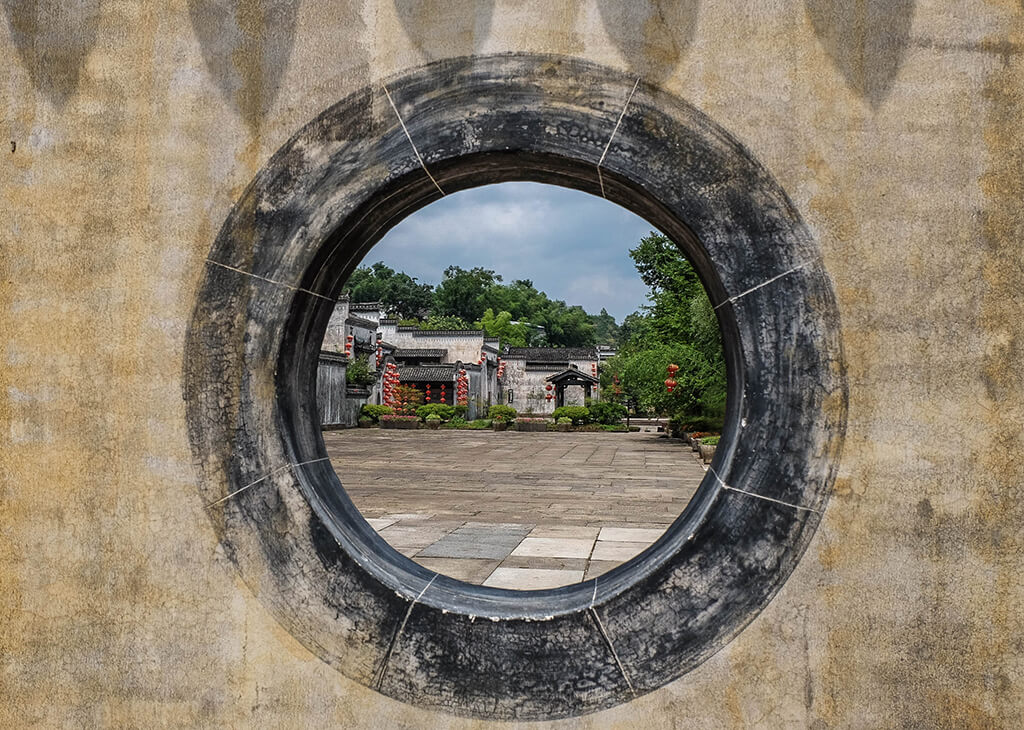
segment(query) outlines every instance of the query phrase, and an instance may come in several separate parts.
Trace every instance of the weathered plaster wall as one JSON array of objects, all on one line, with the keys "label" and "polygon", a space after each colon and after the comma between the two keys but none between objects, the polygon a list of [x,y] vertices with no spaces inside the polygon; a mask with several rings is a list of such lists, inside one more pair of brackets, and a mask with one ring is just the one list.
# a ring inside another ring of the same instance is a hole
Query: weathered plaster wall
[{"label": "weathered plaster wall", "polygon": [[0,241],[0,512],[0,724],[155,726],[483,727],[488,724],[428,713],[379,696],[330,669],[277,626],[223,556],[198,495],[185,428],[180,379],[184,330],[213,237],[252,175],[291,134],[330,103],[386,75],[441,57],[512,50],[570,54],[640,74],[690,101],[742,140],[779,180],[823,246],[840,304],[850,383],[850,422],[836,492],[814,542],[783,591],[737,639],[694,672],[661,690],[607,712],[559,723],[557,727],[1015,727],[1024,711],[1022,441],[1024,390],[1024,270],[1021,266],[1024,120],[1024,10],[1018,0],[783,1],[739,4],[717,0],[593,2],[230,0],[148,3],[0,2],[0,44],[5,64]]}]

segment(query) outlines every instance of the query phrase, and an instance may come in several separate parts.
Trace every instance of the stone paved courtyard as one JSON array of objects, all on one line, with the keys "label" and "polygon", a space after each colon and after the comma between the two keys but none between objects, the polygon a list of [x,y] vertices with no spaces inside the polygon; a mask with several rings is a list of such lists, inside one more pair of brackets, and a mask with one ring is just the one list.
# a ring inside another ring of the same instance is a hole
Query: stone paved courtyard
[{"label": "stone paved courtyard", "polygon": [[705,474],[687,445],[652,433],[521,433],[515,432],[352,429],[324,433],[329,456],[348,493],[372,526],[397,550],[429,569],[475,584],[525,590],[560,586],[595,577],[639,554],[658,538],[686,505]]}]

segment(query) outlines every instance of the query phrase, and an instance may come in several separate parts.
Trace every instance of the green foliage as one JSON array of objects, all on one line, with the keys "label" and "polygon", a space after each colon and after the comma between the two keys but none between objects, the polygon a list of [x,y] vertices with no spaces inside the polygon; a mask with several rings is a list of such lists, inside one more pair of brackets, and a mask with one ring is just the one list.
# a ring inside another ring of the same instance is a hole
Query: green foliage
[{"label": "green foliage", "polygon": [[360,358],[350,360],[346,367],[346,383],[349,385],[364,387],[372,384],[376,379],[375,373],[371,371],[366,361]]},{"label": "green foliage", "polygon": [[[675,245],[663,235],[652,233],[644,238],[630,253],[643,280],[650,288],[649,298],[651,305],[625,319],[620,329],[622,345],[617,356],[606,363],[602,376],[603,392],[619,399],[634,401],[639,411],[721,418],[725,411],[726,387],[724,357],[715,313],[692,266]],[[663,382],[668,378],[667,367],[671,362],[681,367],[674,377],[678,384],[671,394]]]},{"label": "green foliage", "polygon": [[681,413],[670,418],[669,426],[678,431],[691,433],[696,432],[720,432],[724,425],[724,419],[717,417],[689,416]]},{"label": "green foliage", "polygon": [[562,406],[555,409],[552,415],[556,422],[561,418],[569,418],[574,425],[579,426],[590,422],[590,412],[588,408],[583,406]]},{"label": "green foliage", "polygon": [[436,403],[419,406],[416,410],[416,415],[421,419],[425,420],[431,416],[435,415],[442,420],[447,421],[453,418],[456,413],[456,407],[451,405]]},{"label": "green foliage", "polygon": [[368,426],[374,423],[373,419],[367,416],[362,416],[358,418],[358,425]]},{"label": "green foliage", "polygon": [[476,419],[468,423],[466,427],[471,430],[482,430],[491,428],[492,421],[489,419]]},{"label": "green foliage", "polygon": [[501,281],[501,277],[496,275],[494,271],[476,267],[470,270],[465,270],[457,266],[450,266],[445,270],[443,279],[434,292],[432,314],[440,316],[452,316],[459,317],[468,322],[479,320],[485,311],[484,296],[487,289],[494,284]]},{"label": "green foliage", "polygon": [[572,425],[572,419],[568,417],[560,417],[555,421],[559,425]]},{"label": "green foliage", "polygon": [[596,423],[608,425],[618,425],[627,414],[626,406],[608,401],[597,401],[589,404],[588,409],[590,416],[590,420]]},{"label": "green foliage", "polygon": [[460,316],[433,314],[419,326],[424,330],[471,330],[476,328]]},{"label": "green foliage", "polygon": [[406,415],[415,415],[417,408],[423,404],[424,394],[412,385],[399,385],[395,390],[394,398],[395,402],[394,409],[397,414]]},{"label": "green foliage", "polygon": [[454,416],[449,420],[441,426],[444,428],[458,429],[467,427],[467,421],[463,418],[459,416]]},{"label": "green foliage", "polygon": [[515,419],[517,415],[517,410],[513,407],[501,404],[491,405],[488,412],[488,417],[493,420],[500,420],[511,421]]},{"label": "green foliage", "polygon": [[434,287],[426,284],[419,284],[416,279],[388,267],[380,261],[371,266],[357,268],[350,277],[346,285],[346,290],[353,302],[381,301],[388,312],[400,318],[418,318],[431,308]]},{"label": "green foliage", "polygon": [[501,276],[492,271],[478,267],[466,270],[456,266],[448,267],[440,284],[435,288],[379,263],[359,268],[350,277],[347,288],[353,302],[381,300],[388,312],[399,319],[401,325],[414,325],[426,329],[484,329],[488,336],[499,338],[503,345],[573,347],[615,343],[618,328],[613,317],[603,310],[600,315],[588,315],[580,306],[569,306],[563,301],[550,299],[545,293],[538,291],[530,280],[518,280],[504,285]]},{"label": "green foliage", "polygon": [[442,417],[435,413],[431,413],[426,416],[423,420],[427,422],[442,422]]},{"label": "green foliage", "polygon": [[619,344],[620,328],[616,323],[614,317],[608,313],[606,309],[602,308],[600,314],[596,315],[588,315],[588,319],[594,327],[596,344],[611,345]]},{"label": "green foliage", "polygon": [[527,346],[531,335],[529,327],[521,323],[512,323],[512,314],[505,310],[495,314],[493,308],[487,307],[480,321],[476,323],[477,327],[483,330],[488,337],[499,338],[501,346],[522,347]]},{"label": "green foliage", "polygon": [[384,405],[366,404],[360,408],[360,416],[370,418],[374,423],[378,423],[380,416],[393,414],[394,410],[389,406]]},{"label": "green foliage", "polygon": [[468,405],[455,405],[453,406],[455,418],[459,418],[464,420],[468,412]]},{"label": "green foliage", "polygon": [[719,436],[709,436],[700,439],[700,443],[703,445],[714,446],[718,444],[721,437]]}]

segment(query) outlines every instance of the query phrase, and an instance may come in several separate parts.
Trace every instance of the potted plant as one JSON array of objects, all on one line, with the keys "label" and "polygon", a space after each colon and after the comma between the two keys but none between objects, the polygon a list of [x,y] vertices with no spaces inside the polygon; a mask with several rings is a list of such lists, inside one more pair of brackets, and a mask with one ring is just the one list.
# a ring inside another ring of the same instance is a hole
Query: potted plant
[{"label": "potted plant", "polygon": [[372,427],[374,422],[373,419],[367,416],[361,416],[358,420],[358,428],[368,428]]},{"label": "potted plant", "polygon": [[710,463],[713,457],[720,438],[719,436],[708,436],[699,440],[699,452],[703,463],[708,464]]},{"label": "potted plant", "polygon": [[432,430],[436,430],[440,428],[442,421],[441,417],[435,413],[432,413],[424,419],[426,424],[428,428]]},{"label": "potted plant", "polygon": [[508,422],[506,421],[504,416],[496,416],[491,419],[492,429],[497,432],[502,431],[506,431],[508,426]]},{"label": "potted plant", "polygon": [[572,424],[572,419],[567,417],[562,417],[556,420],[557,430],[561,432],[566,432],[570,431]]},{"label": "potted plant", "polygon": [[380,424],[382,428],[397,429],[415,429],[419,428],[419,418],[414,415],[382,415],[379,420]]},{"label": "potted plant", "polygon": [[537,431],[539,432],[546,431],[549,420],[545,417],[525,417],[516,417],[516,427],[518,431]]}]

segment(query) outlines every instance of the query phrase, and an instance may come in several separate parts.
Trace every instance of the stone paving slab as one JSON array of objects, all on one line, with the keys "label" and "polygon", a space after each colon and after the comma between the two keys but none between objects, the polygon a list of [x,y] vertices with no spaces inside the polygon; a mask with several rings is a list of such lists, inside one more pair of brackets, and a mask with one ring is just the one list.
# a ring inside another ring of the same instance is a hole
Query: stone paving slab
[{"label": "stone paving slab", "polygon": [[599,541],[623,542],[652,543],[660,537],[664,530],[635,528],[626,528],[606,527],[601,529],[598,538]]},{"label": "stone paving slab", "polygon": [[653,433],[540,433],[354,429],[323,433],[329,456],[349,495],[378,533],[400,552],[430,569],[470,583],[525,590],[545,588],[591,579],[636,556],[654,542],[683,510],[705,474],[687,446]]},{"label": "stone paving slab", "polygon": [[590,558],[595,561],[617,561],[620,563],[631,559],[650,546],[651,543],[621,542],[604,542],[598,541],[595,545]]},{"label": "stone paving slab", "polygon": [[577,558],[588,558],[594,545],[594,539],[547,538],[527,537],[512,551],[512,556],[521,557],[527,556],[544,557]]},{"label": "stone paving slab", "polygon": [[498,567],[482,584],[493,587],[520,590],[538,590],[563,586],[582,581],[584,576],[584,570],[556,570],[532,568],[508,568]]}]

